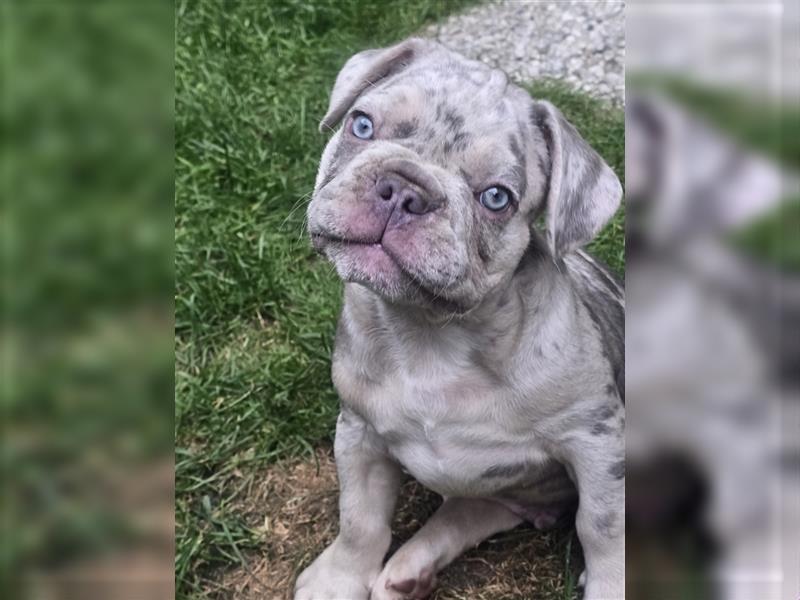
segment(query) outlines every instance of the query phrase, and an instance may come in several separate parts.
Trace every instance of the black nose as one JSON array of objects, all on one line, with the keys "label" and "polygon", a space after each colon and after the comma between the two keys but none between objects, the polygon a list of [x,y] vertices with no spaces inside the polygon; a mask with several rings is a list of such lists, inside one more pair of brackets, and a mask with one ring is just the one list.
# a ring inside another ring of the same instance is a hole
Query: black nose
[{"label": "black nose", "polygon": [[416,215],[421,215],[434,211],[439,205],[439,203],[431,201],[425,193],[417,188],[404,178],[396,175],[388,175],[380,178],[376,184],[375,189],[376,194],[381,200],[395,202],[405,212]]}]

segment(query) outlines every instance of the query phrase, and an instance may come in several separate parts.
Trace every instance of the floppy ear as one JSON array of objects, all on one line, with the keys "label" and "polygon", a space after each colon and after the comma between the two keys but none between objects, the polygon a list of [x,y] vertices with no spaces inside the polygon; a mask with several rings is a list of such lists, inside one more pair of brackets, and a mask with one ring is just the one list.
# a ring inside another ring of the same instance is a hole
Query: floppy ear
[{"label": "floppy ear", "polygon": [[360,95],[369,87],[376,85],[379,81],[398,73],[419,56],[428,43],[418,38],[410,38],[394,46],[382,49],[373,49],[360,52],[350,58],[339,73],[332,91],[328,110],[319,127],[321,132],[335,127]]},{"label": "floppy ear", "polygon": [[548,242],[554,257],[560,257],[588,243],[614,214],[622,199],[622,187],[619,180],[612,170],[553,105],[545,101],[535,101],[532,112],[535,125],[542,131],[550,159],[546,200],[546,218]]}]

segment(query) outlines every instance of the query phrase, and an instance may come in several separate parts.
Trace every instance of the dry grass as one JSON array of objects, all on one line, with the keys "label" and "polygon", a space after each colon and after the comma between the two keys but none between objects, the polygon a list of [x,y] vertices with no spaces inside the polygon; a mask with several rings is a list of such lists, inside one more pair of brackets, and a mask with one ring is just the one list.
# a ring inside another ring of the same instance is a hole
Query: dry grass
[{"label": "dry grass", "polygon": [[[262,534],[261,548],[244,556],[246,562],[244,566],[218,573],[205,582],[205,592],[211,597],[220,599],[259,600],[290,598],[295,578],[335,536],[337,531],[337,486],[335,466],[330,448],[319,448],[313,461],[293,459],[273,465],[266,470],[259,484],[245,490],[235,499],[231,508]],[[440,574],[438,587],[431,598],[438,600],[488,600],[534,598],[548,600],[574,598],[574,582],[580,572],[581,559],[573,529],[538,532],[529,526],[524,526],[494,537],[462,556]],[[395,536],[390,552],[395,550],[416,531],[435,510],[442,499],[410,479],[403,486],[393,528]]]}]

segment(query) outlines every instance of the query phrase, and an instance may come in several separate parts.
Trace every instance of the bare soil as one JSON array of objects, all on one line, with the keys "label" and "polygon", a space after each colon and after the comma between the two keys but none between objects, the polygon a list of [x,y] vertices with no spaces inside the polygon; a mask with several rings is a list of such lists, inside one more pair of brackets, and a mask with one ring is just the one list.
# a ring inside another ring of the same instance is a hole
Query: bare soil
[{"label": "bare soil", "polygon": [[[263,532],[263,544],[259,551],[246,555],[247,566],[224,572],[206,588],[210,596],[220,599],[265,600],[290,599],[295,578],[336,535],[338,526],[336,473],[331,448],[319,448],[314,460],[291,460],[268,467],[260,482],[245,493],[235,507],[251,526]],[[516,599],[566,600],[575,597],[573,586],[583,566],[574,528],[540,532],[529,526],[521,526],[516,529],[493,537],[463,555],[439,574],[437,588],[431,597],[435,600],[456,599],[485,600]],[[414,534],[441,503],[441,498],[409,478],[403,486],[393,527],[394,537],[390,554]]]}]

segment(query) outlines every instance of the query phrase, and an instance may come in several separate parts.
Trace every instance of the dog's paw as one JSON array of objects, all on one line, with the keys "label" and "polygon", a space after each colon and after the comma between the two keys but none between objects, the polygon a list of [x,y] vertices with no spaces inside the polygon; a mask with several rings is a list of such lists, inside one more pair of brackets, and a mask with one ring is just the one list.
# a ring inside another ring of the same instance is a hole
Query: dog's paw
[{"label": "dog's paw", "polygon": [[396,561],[394,563],[390,560],[375,582],[369,600],[404,600],[409,599],[418,600],[426,598],[431,594],[435,587],[436,580],[434,571],[429,567],[424,567],[420,569],[409,568],[407,563]]},{"label": "dog's paw", "polygon": [[294,600],[368,600],[370,579],[375,575],[358,568],[352,561],[337,560],[334,545],[327,548],[310,566],[301,573],[296,582],[295,587]]}]

